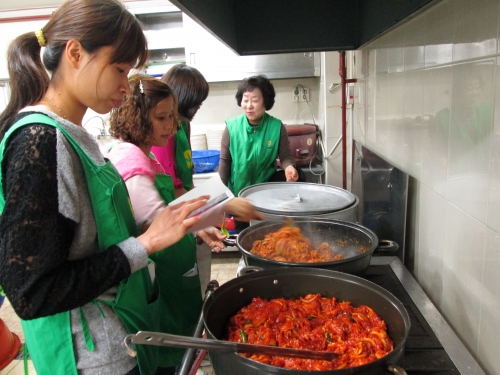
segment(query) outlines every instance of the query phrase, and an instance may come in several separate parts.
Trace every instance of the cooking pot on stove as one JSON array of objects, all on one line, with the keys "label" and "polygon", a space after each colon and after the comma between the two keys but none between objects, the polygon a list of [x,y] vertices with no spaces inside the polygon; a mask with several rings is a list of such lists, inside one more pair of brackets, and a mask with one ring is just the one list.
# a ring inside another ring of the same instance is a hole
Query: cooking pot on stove
[{"label": "cooking pot on stove", "polygon": [[[313,218],[301,218],[294,220],[294,225],[300,228],[302,235],[310,240],[312,248],[318,248],[321,243],[326,242],[335,254],[342,254],[344,259],[326,262],[302,263],[288,262],[268,259],[252,253],[251,250],[255,241],[263,240],[266,235],[280,229],[284,224],[283,222],[269,221],[260,222],[245,229],[236,237],[236,245],[243,255],[246,267],[256,267],[264,269],[290,267],[307,267],[327,269],[356,275],[363,276],[369,266],[372,255],[376,252],[385,252],[397,250],[398,246],[394,243],[380,247],[378,237],[369,229],[358,224],[334,219],[324,220]],[[245,273],[245,268],[240,272]]]},{"label": "cooking pot on stove", "polygon": [[[237,196],[248,199],[261,214],[268,220],[282,221],[286,217],[290,217],[296,219],[304,217],[311,217],[323,219],[338,219],[353,222],[357,222],[357,208],[359,200],[355,195],[346,190],[333,186],[322,184],[295,182],[269,182],[249,186],[241,190]],[[252,225],[260,221],[252,220],[250,224]]]},{"label": "cooking pot on stove", "polygon": [[[351,275],[334,271],[301,267],[274,269],[247,274],[229,281],[211,293],[205,300],[202,312],[202,318],[208,338],[206,344],[188,337],[151,332],[139,332],[135,335],[128,335],[123,342],[129,354],[134,355],[135,351],[130,344],[140,344],[195,348],[205,348],[209,350],[212,365],[217,375],[251,375],[255,374],[302,375],[320,374],[337,375],[355,374],[366,375],[388,374],[405,375],[406,373],[402,368],[396,365],[402,357],[404,346],[410,331],[410,318],[402,303],[387,290],[367,280]],[[368,364],[351,368],[338,370],[318,371],[293,370],[264,364],[242,356],[235,352],[234,344],[225,341],[228,322],[240,309],[250,304],[255,297],[269,300],[275,298],[297,299],[308,294],[318,294],[330,298],[335,297],[339,301],[350,301],[353,306],[366,305],[374,310],[386,323],[387,333],[394,343],[393,351]]]},{"label": "cooking pot on stove", "polygon": [[318,293],[326,297],[335,297],[340,301],[350,301],[354,306],[365,305],[370,307],[386,322],[388,335],[394,341],[394,350],[385,356],[369,364],[343,370],[327,371],[315,371],[293,370],[272,366],[257,362],[233,352],[215,351],[209,350],[212,365],[217,375],[248,375],[261,374],[296,375],[327,374],[334,375],[357,374],[366,375],[395,373],[401,375],[403,370],[392,364],[398,362],[402,356],[404,345],[410,331],[410,318],[402,303],[388,291],[373,283],[355,276],[329,270],[297,267],[266,270],[244,275],[225,283],[206,299],[203,310],[203,317],[208,338],[221,340],[225,337],[227,321],[243,307],[249,305],[255,296],[265,299],[280,298],[295,299],[308,294]]}]

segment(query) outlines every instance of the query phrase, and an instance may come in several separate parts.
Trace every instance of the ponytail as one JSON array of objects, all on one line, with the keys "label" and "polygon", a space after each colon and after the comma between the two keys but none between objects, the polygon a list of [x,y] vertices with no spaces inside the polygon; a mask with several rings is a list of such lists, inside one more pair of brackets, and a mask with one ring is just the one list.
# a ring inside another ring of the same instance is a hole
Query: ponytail
[{"label": "ponytail", "polygon": [[19,111],[26,106],[32,105],[40,101],[48,88],[50,79],[42,63],[40,56],[40,46],[34,31],[22,35],[18,37],[10,44],[7,56],[10,81],[11,93],[8,105],[0,115],[0,140],[13,123]]},{"label": "ponytail", "polygon": [[0,140],[14,121],[18,112],[26,106],[35,104],[41,100],[48,88],[50,79],[45,68],[54,75],[57,71],[67,42],[72,39],[78,40],[88,53],[95,53],[104,46],[110,46],[114,48],[110,63],[132,63],[137,67],[143,66],[148,59],[147,42],[140,24],[133,14],[129,12],[120,0],[66,0],[55,12],[39,34],[41,39],[40,43],[44,45],[43,64],[40,55],[41,48],[35,31],[20,36],[11,43],[8,53],[8,66],[10,79],[11,95],[9,102],[4,112],[0,114]]}]

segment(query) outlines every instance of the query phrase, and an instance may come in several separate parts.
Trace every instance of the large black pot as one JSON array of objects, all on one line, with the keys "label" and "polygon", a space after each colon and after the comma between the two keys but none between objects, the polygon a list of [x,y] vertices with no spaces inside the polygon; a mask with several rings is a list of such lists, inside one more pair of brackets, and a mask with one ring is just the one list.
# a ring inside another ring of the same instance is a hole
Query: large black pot
[{"label": "large black pot", "polygon": [[368,305],[386,322],[388,335],[394,341],[394,351],[371,363],[365,365],[343,370],[310,372],[301,370],[292,370],[263,364],[233,353],[214,351],[209,352],[213,367],[217,375],[242,375],[267,374],[290,375],[333,374],[337,375],[352,374],[362,374],[366,375],[398,373],[398,370],[390,370],[392,364],[398,362],[403,354],[404,345],[410,330],[410,319],[402,303],[386,290],[373,283],[358,277],[339,272],[321,269],[295,267],[266,270],[244,275],[225,283],[206,300],[203,310],[203,317],[208,338],[215,339],[224,339],[227,323],[241,308],[250,304],[254,296],[266,299],[279,298],[295,299],[313,293],[318,293],[326,297],[335,297],[340,301],[351,301],[354,306]]},{"label": "large black pot", "polygon": [[244,256],[246,265],[265,269],[287,267],[308,267],[321,268],[363,276],[369,266],[372,255],[377,248],[379,243],[377,236],[369,229],[361,225],[341,220],[330,219],[322,220],[308,217],[295,220],[295,225],[299,227],[303,235],[311,241],[312,246],[316,248],[323,242],[327,242],[336,254],[340,253],[344,254],[344,259],[336,261],[311,263],[298,263],[278,261],[264,258],[251,253],[254,241],[264,239],[266,234],[277,231],[283,226],[283,222],[269,221],[261,222],[245,229],[237,236],[236,245]]}]

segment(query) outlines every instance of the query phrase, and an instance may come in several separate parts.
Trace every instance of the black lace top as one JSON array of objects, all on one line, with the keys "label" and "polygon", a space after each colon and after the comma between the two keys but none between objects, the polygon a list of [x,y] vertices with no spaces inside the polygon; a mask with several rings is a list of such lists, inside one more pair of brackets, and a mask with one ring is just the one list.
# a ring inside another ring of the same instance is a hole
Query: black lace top
[{"label": "black lace top", "polygon": [[58,183],[61,173],[58,169],[56,128],[41,124],[34,124],[23,127],[12,134],[6,148],[1,166],[2,170],[2,182],[6,204],[0,220],[0,282],[17,314],[24,319],[32,319],[74,309],[91,301],[130,275],[131,269],[127,258],[119,246],[112,246],[108,250],[100,253],[92,249],[91,254],[77,259],[71,259],[70,250],[79,222],[62,214]]}]

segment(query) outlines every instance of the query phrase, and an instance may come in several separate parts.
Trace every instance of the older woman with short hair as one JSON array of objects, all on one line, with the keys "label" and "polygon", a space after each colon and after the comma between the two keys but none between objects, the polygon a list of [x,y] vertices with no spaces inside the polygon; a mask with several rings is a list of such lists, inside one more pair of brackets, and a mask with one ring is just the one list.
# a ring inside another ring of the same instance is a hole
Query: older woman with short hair
[{"label": "older woman with short hair", "polygon": [[[242,115],[226,120],[226,127],[221,138],[221,154],[219,168],[219,174],[224,184],[226,184],[236,196],[245,187],[256,184],[271,181],[275,182],[284,181],[290,182],[305,181],[305,177],[302,171],[295,166],[295,160],[291,153],[287,130],[280,120],[266,113],[274,106],[275,91],[273,85],[266,77],[259,75],[242,80],[239,85],[235,96],[238,104],[245,111]],[[237,223],[237,232],[247,226],[242,223]],[[278,171],[276,160],[279,156],[282,170]]]}]

